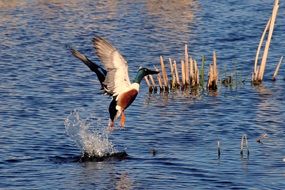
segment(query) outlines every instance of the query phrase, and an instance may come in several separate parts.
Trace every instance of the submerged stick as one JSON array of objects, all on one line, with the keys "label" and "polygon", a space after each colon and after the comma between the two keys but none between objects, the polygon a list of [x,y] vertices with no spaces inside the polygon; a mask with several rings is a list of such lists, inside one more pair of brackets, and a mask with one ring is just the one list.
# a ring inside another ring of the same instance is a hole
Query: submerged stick
[{"label": "submerged stick", "polygon": [[220,141],[217,141],[217,145],[218,155],[218,159],[219,159],[221,154]]},{"label": "submerged stick", "polygon": [[278,65],[277,65],[274,73],[272,79],[274,82],[276,79],[276,77],[278,73],[280,67],[283,60],[283,56],[282,56],[279,61]]},{"label": "submerged stick", "polygon": [[249,157],[249,150],[247,136],[248,135],[244,134],[241,139],[240,149],[240,153],[242,157],[244,155],[244,151],[246,148],[247,157]]}]

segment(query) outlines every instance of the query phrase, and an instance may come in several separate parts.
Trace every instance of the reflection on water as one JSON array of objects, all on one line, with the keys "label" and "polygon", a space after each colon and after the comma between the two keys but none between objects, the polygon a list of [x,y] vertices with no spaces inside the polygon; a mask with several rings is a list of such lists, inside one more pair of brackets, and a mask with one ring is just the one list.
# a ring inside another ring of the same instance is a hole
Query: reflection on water
[{"label": "reflection on water", "polygon": [[116,184],[116,190],[129,190],[133,189],[132,185],[133,185],[131,180],[127,172],[123,173],[121,173]]},{"label": "reflection on water", "polygon": [[179,1],[175,0],[164,0],[160,1],[152,0],[148,0],[146,4],[147,12],[147,13],[153,17],[157,18],[156,27],[162,28],[166,30],[173,30],[177,32],[181,32],[181,34],[185,34],[189,33],[188,28],[188,24],[193,22],[195,12],[197,12],[198,6],[198,1],[192,0],[183,0]]},{"label": "reflection on water", "polygon": [[27,5],[27,2],[19,0],[0,0],[0,9],[13,9],[17,7],[23,7]]}]

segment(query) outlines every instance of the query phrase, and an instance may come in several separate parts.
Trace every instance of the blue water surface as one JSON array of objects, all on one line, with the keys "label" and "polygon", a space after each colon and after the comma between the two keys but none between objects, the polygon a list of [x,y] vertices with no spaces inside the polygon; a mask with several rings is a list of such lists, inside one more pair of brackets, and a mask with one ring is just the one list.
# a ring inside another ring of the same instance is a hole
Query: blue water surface
[{"label": "blue water surface", "polygon": [[[281,2],[269,53],[264,81],[261,86],[251,86],[250,81],[256,50],[263,30],[272,11],[273,1],[266,0],[258,1],[250,0],[210,1],[204,0],[122,1],[104,0],[100,1],[76,0],[61,1],[57,0],[0,0],[0,173],[0,189],[171,189],[285,189],[285,131],[285,91],[284,70],[282,66],[276,82],[270,80],[280,57],[285,55],[285,4]],[[93,128],[105,128],[108,122],[108,105],[111,98],[100,93],[100,85],[95,75],[83,64],[71,55],[68,48],[71,46],[81,51],[92,60],[99,63],[93,49],[91,40],[96,35],[103,36],[115,45],[129,62],[130,79],[134,77],[139,66],[152,67],[159,64],[159,56],[163,55],[166,60],[170,57],[179,61],[184,55],[184,43],[189,45],[189,54],[201,64],[201,57],[206,56],[206,72],[212,58],[212,53],[216,50],[220,77],[224,77],[228,73],[236,73],[245,82],[231,88],[220,85],[216,93],[202,92],[195,94],[180,91],[158,94],[149,94],[146,84],[142,82],[140,94],[126,112],[127,119],[125,129],[113,131],[109,136],[109,140],[117,151],[126,151],[129,155],[128,159],[97,162],[73,162],[71,158],[81,155],[82,151],[66,132],[65,121],[76,108],[82,116],[81,121],[85,118],[96,118],[97,123],[93,123]],[[240,141],[243,134],[247,134],[250,155],[240,156]],[[255,139],[264,134],[268,136],[258,144]],[[217,141],[220,142],[221,154],[218,158]]]}]

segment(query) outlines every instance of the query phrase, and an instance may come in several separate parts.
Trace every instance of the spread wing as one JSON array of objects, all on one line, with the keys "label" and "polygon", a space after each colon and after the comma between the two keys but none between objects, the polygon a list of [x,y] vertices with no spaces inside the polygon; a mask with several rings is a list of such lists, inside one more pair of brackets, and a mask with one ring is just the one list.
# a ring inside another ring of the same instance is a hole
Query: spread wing
[{"label": "spread wing", "polygon": [[96,37],[91,41],[93,41],[93,45],[96,51],[96,53],[99,58],[106,69],[107,73],[105,81],[102,83],[106,86],[105,90],[110,94],[113,95],[117,95],[119,94],[129,87],[131,83],[130,82],[128,74],[128,66],[127,62],[122,56],[117,49],[112,46],[109,42],[104,39],[100,37]]}]

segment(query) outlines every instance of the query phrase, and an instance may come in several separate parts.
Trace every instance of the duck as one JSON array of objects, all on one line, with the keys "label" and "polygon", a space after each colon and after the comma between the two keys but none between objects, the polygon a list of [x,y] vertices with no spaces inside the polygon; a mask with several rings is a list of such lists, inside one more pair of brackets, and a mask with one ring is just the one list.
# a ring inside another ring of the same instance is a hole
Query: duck
[{"label": "duck", "polygon": [[91,61],[84,55],[75,49],[71,49],[72,54],[86,65],[88,66],[91,71],[95,72],[98,78],[101,85],[102,90],[109,95],[113,97],[109,105],[109,119],[108,128],[113,129],[115,125],[115,121],[121,116],[120,125],[123,128],[125,125],[126,119],[125,110],[133,103],[137,96],[139,92],[141,82],[144,77],[148,75],[158,74],[160,71],[151,70],[147,68],[141,67],[138,70],[133,82],[130,81],[128,71],[128,64],[125,58],[121,54],[112,44],[102,37],[96,35],[92,40],[93,46],[96,54],[104,67],[104,68],[97,64]]}]

